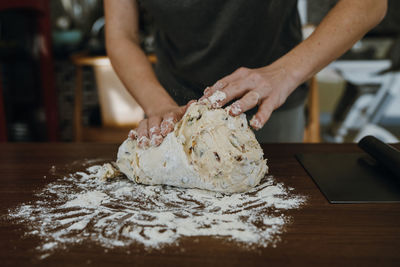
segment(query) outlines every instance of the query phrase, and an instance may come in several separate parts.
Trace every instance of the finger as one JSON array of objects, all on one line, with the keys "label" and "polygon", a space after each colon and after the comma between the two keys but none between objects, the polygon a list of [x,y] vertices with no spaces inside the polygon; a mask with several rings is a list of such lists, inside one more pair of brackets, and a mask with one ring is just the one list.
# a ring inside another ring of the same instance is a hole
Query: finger
[{"label": "finger", "polygon": [[251,90],[254,89],[247,81],[242,79],[243,80],[240,80],[230,84],[222,90],[226,97],[222,101],[218,101],[213,107],[221,107],[225,105],[233,100],[241,97]]},{"label": "finger", "polygon": [[220,90],[224,89],[227,85],[245,77],[249,75],[250,69],[244,67],[240,67],[242,68],[239,68],[229,75],[226,76],[221,79],[214,84],[211,88],[216,90]]},{"label": "finger", "polygon": [[203,92],[203,96],[198,100],[201,100],[211,95],[215,90],[214,91],[211,87],[207,86]]},{"label": "finger", "polygon": [[[237,81],[231,85],[229,85],[223,89],[227,96],[225,101],[220,104],[224,105],[237,98],[241,97],[245,95],[249,92],[254,91],[259,94],[252,94],[246,97],[248,100],[252,100],[252,98],[256,98],[261,99],[268,95],[270,91],[269,83],[265,79],[259,72],[253,71],[248,71],[246,76]],[[249,109],[249,108],[242,106],[243,112]],[[247,103],[248,104],[253,105],[252,101]],[[240,113],[237,107],[236,111]],[[239,103],[242,104],[247,104],[245,103]]]},{"label": "finger", "polygon": [[204,90],[204,94],[199,100],[199,102],[204,100],[207,99],[209,99],[211,101],[213,101],[208,98],[210,98],[213,97],[217,91],[221,91],[216,89],[217,88],[221,88],[221,89],[225,87],[227,85],[223,84],[225,85],[218,85],[218,86],[214,88],[212,87],[208,87]]},{"label": "finger", "polygon": [[239,115],[244,112],[258,105],[260,100],[260,95],[256,90],[252,90],[244,95],[241,99],[235,102],[230,106],[229,113],[230,115],[235,116]]},{"label": "finger", "polygon": [[259,107],[258,111],[253,117],[250,121],[250,124],[253,129],[257,130],[261,129],[264,125],[269,119],[271,115],[275,108],[274,107],[274,99],[273,97],[269,97],[263,101]]},{"label": "finger", "polygon": [[186,106],[180,106],[172,112],[167,113],[163,118],[163,120],[161,124],[161,135],[164,137],[174,130],[174,127],[176,123],[180,120],[185,113],[187,108]]},{"label": "finger", "polygon": [[225,94],[225,98],[220,101],[218,101],[211,106],[215,108],[221,107],[225,105],[231,101],[237,98],[241,97],[249,91],[256,88],[257,84],[255,81],[253,73],[248,69],[244,68],[240,68],[233,74],[229,78],[232,80],[222,89],[220,91]]},{"label": "finger", "polygon": [[[236,70],[231,74],[226,76],[219,80],[213,85],[211,87],[207,87],[204,92],[204,94],[205,98],[209,97],[215,93],[215,91],[224,89],[227,85],[243,77],[247,76],[249,72],[248,68],[241,67]],[[204,99],[203,97],[199,99],[202,100]]]},{"label": "finger", "polygon": [[160,131],[162,136],[164,137],[168,135],[168,133],[172,132],[174,128],[175,123],[177,122],[177,118],[175,114],[176,113],[170,112],[165,115],[164,116],[160,127],[161,131]]},{"label": "finger", "polygon": [[144,148],[148,146],[149,145],[148,126],[148,121],[146,118],[139,123],[138,129],[137,127],[138,140],[138,144],[139,148]]},{"label": "finger", "polygon": [[200,97],[198,101],[200,102],[207,98],[209,96],[209,92],[211,89],[210,87],[206,87],[206,88],[203,92],[203,96]]},{"label": "finger", "polygon": [[[175,115],[176,122],[177,121],[179,121],[183,116],[185,114],[188,107],[184,106],[180,106],[177,110],[174,111]],[[190,105],[194,103],[195,102],[192,102]],[[193,101],[194,100],[192,100],[189,102]]]},{"label": "finger", "polygon": [[221,90],[226,86],[227,86],[227,83],[222,81],[217,81],[214,85],[210,87],[206,87],[206,88],[203,93],[203,97],[201,99],[207,98],[213,95],[216,91]]},{"label": "finger", "polygon": [[225,101],[226,97],[226,96],[225,92],[218,90],[214,93],[214,94],[208,97],[209,102],[211,103],[211,107],[214,108],[218,108],[222,106],[221,102]]},{"label": "finger", "polygon": [[138,137],[137,131],[132,129],[128,134],[128,138],[130,138],[132,140],[136,140]]},{"label": "finger", "polygon": [[150,117],[148,120],[148,124],[150,143],[151,146],[159,146],[162,142],[163,138],[160,131],[160,126],[162,118],[158,116],[153,116],[155,117]]}]

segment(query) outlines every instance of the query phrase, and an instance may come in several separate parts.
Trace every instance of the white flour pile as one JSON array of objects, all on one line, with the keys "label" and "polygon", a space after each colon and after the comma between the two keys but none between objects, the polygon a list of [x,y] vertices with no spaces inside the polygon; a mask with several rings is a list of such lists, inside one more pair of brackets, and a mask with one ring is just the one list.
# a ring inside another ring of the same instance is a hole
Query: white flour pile
[{"label": "white flour pile", "polygon": [[195,189],[184,189],[166,186],[151,186],[136,184],[123,177],[119,177],[105,181],[104,176],[109,174],[104,167],[97,165],[88,168],[86,172],[78,172],[50,184],[36,195],[38,200],[20,206],[9,211],[9,219],[27,226],[29,230],[28,235],[40,236],[42,242],[38,248],[44,258],[57,249],[65,249],[69,245],[89,241],[97,243],[105,248],[126,247],[134,243],[142,244],[147,248],[160,248],[166,245],[178,244],[181,237],[190,236],[210,236],[236,242],[245,247],[263,247],[276,244],[285,226],[291,219],[284,211],[298,208],[305,202],[305,198],[294,194],[291,189],[286,189],[281,183],[277,183],[272,176],[265,177],[258,186],[246,193],[228,195]]}]

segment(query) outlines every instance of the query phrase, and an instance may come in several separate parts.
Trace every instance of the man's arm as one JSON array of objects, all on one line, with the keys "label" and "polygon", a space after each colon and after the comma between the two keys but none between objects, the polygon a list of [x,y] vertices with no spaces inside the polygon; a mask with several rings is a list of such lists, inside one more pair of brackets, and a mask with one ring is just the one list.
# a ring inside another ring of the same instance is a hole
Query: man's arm
[{"label": "man's arm", "polygon": [[157,146],[162,140],[162,135],[164,136],[173,129],[173,123],[183,115],[183,107],[179,107],[157,80],[151,65],[140,46],[139,39],[138,12],[137,2],[134,0],[104,0],[106,23],[106,41],[107,53],[117,74],[130,93],[141,106],[144,110],[148,118],[140,122],[137,131],[140,145],[146,145],[152,142]]},{"label": "man's arm", "polygon": [[299,85],[307,80],[354,45],[356,41],[362,38],[364,34],[376,25],[384,18],[387,8],[387,0],[341,0],[328,14],[316,29],[313,34],[285,55],[270,65],[259,69],[240,68],[232,74],[221,79],[212,87],[205,91],[205,97],[209,96],[217,90],[223,91],[227,97],[217,105],[222,106],[236,98],[241,98],[232,104],[231,115],[237,115],[259,105],[258,111],[250,123],[253,128],[259,129],[267,122],[272,112],[284,103],[286,99]]}]

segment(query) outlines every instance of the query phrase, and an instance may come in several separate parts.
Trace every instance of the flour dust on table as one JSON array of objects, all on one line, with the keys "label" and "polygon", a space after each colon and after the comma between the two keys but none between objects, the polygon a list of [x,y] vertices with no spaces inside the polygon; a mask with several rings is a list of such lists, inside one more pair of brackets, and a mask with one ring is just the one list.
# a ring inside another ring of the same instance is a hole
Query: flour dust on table
[{"label": "flour dust on table", "polygon": [[305,202],[305,197],[296,195],[291,188],[287,188],[281,183],[277,183],[272,175],[265,177],[256,187],[245,193],[227,194],[197,189],[186,189],[163,185],[148,185],[136,184],[121,175],[109,164],[96,165],[59,179],[49,184],[42,190],[36,193],[35,201],[23,204],[9,211],[8,220],[28,227],[27,236],[38,236],[42,242],[36,247],[43,259],[58,250],[68,249],[68,246],[85,242],[93,242],[107,249],[126,247],[127,253],[132,245],[141,245],[146,249],[161,249],[165,246],[177,246],[181,237],[193,237],[208,236],[221,239],[225,242],[233,242],[244,248],[275,246],[280,239],[280,235],[292,218],[287,215],[287,210],[300,208]]}]

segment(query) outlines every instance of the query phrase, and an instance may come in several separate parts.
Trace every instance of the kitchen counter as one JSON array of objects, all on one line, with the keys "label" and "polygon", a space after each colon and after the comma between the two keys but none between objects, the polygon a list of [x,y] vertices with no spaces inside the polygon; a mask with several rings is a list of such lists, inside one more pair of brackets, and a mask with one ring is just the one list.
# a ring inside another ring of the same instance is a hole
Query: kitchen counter
[{"label": "kitchen counter", "polygon": [[92,266],[121,265],[152,265],[173,266],[184,265],[198,266],[245,266],[262,265],[299,266],[308,265],[327,266],[332,265],[355,266],[400,266],[400,204],[329,204],[312,180],[293,155],[297,153],[321,152],[325,153],[342,152],[361,152],[355,144],[267,144],[262,146],[270,168],[270,172],[279,182],[283,182],[286,186],[294,188],[294,192],[307,197],[307,202],[302,208],[289,211],[293,221],[288,224],[275,247],[260,248],[249,250],[223,240],[207,237],[194,238],[185,237],[180,240],[179,246],[166,247],[161,250],[145,250],[138,246],[132,245],[127,248],[105,249],[96,244],[78,244],[69,246],[64,250],[59,250],[42,260],[38,259],[35,248],[40,244],[40,239],[33,237],[23,237],[28,226],[14,223],[6,218],[8,210],[35,199],[34,194],[45,187],[49,183],[63,176],[86,168],[82,164],[83,160],[100,159],[106,161],[115,160],[118,144],[81,144],[77,143],[63,144],[9,144],[0,145],[0,260],[2,266],[26,266],[32,264],[53,266],[60,265]]}]

